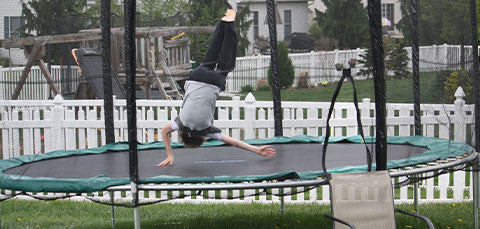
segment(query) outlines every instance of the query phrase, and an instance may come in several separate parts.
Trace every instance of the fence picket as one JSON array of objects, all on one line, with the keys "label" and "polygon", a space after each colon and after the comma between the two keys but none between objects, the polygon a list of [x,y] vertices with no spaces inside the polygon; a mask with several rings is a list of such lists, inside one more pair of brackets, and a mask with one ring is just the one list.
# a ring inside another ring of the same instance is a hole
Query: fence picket
[{"label": "fence picket", "polygon": [[[33,130],[34,134],[34,141],[33,150],[34,150],[33,154],[38,154],[42,153],[42,141],[44,141],[44,137],[42,140],[41,129],[42,128],[37,127],[36,129],[34,126]],[[33,120],[36,122],[40,122],[40,111],[39,109],[35,109],[33,113]]]},{"label": "fence picket", "polygon": [[[88,143],[87,144],[87,148],[94,148],[98,147],[97,129],[95,125],[93,125],[88,128],[87,129],[87,139]],[[95,109],[92,109],[88,111],[87,116],[87,121],[96,121],[97,119],[97,113]]]},{"label": "fence picket", "polygon": [[[23,141],[21,145],[23,148],[23,155],[31,155],[32,153],[32,145],[33,147],[32,139],[31,135],[33,134],[32,132],[32,128],[23,128]],[[29,122],[31,118],[30,113],[30,112],[28,109],[24,108],[23,110],[22,108],[22,120]]]}]

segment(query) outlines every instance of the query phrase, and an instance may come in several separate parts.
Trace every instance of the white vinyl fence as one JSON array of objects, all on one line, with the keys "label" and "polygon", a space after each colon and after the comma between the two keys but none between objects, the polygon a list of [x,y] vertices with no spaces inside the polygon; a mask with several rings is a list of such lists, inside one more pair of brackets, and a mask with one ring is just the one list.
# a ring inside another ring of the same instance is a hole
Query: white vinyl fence
[{"label": "white vinyl fence", "polygon": [[[356,49],[354,50],[341,50],[317,52],[293,54],[289,54],[295,69],[295,74],[294,85],[296,85],[300,72],[308,72],[310,79],[310,84],[316,85],[324,81],[332,82],[340,79],[341,72],[336,71],[334,65],[337,63],[347,64],[349,59],[360,59],[360,55],[364,53],[365,49]],[[257,80],[266,79],[270,62],[270,56],[263,55],[261,56],[250,56],[237,58],[235,70],[229,74],[227,81],[226,92],[239,92],[243,86],[249,85],[256,88]],[[459,69],[460,63],[460,45],[445,45],[424,46],[420,47],[420,72],[443,70],[446,69]],[[49,87],[38,66],[34,66],[28,77],[25,85],[20,95],[19,99],[26,100],[41,100],[48,99],[52,97]],[[69,73],[66,66],[51,66],[51,74],[56,86],[63,95],[70,93],[75,93],[77,87],[80,79],[80,75],[76,66],[71,67]],[[10,99],[13,93],[23,71],[23,67],[10,67],[4,68],[0,67],[0,100],[6,100]],[[466,46],[465,53],[467,63],[471,63],[472,57],[471,47]],[[355,75],[362,66],[358,66],[352,70],[352,74],[358,79],[363,78]],[[411,57],[411,48],[407,47],[406,49]],[[411,60],[408,66],[411,70]]]},{"label": "white vinyl fence", "polygon": [[[28,76],[18,99],[23,100],[44,100],[53,98],[54,96],[50,89],[49,85],[43,75],[39,66],[33,66]],[[70,67],[53,65],[50,70],[52,80],[59,91],[65,94],[75,93],[80,79],[80,74],[77,66],[72,66]],[[0,65],[0,100],[6,100],[10,99],[17,86],[17,84],[20,80],[24,67],[4,67],[3,69]]]},{"label": "white vinyl fence", "polygon": [[[64,149],[71,150],[97,147],[105,144],[104,129],[103,100],[64,100],[60,95],[53,100],[40,101],[24,100],[8,100],[0,101],[1,154],[4,159],[25,155],[31,155]],[[273,108],[272,102],[257,101],[250,93],[243,102],[237,96],[231,101],[217,101],[218,116],[214,123],[225,133],[239,139],[260,138],[272,137],[274,133]],[[474,118],[474,106],[464,104],[462,91],[460,88],[456,93],[457,99],[454,104],[421,104],[423,136],[451,139],[460,142],[473,143],[472,137]],[[284,136],[291,136],[301,134],[316,136],[324,135],[329,104],[324,102],[282,102]],[[138,142],[161,141],[161,128],[177,116],[182,101],[137,100],[137,112]],[[448,174],[440,176],[438,183],[434,184],[432,179],[422,182],[422,189],[426,190],[426,196],[422,197],[422,202],[471,200],[472,177],[468,172],[458,171],[451,178]],[[387,104],[388,136],[413,136],[413,104]],[[333,136],[348,136],[357,135],[356,113],[352,103],[337,103],[330,123]],[[117,141],[127,141],[126,100],[114,100],[115,137]],[[365,135],[370,136],[375,134],[374,129],[375,117],[374,112],[375,104],[364,98],[359,105],[361,112]],[[328,188],[322,187],[291,197],[287,197],[286,201],[295,202],[317,202],[328,203]],[[247,197],[239,201],[279,201],[278,197],[263,197]],[[407,202],[413,199],[408,194],[406,186],[399,190],[399,201]],[[166,198],[166,192],[159,193],[160,197],[154,192],[145,197],[141,192],[142,197],[148,199]],[[177,201],[199,201],[215,195],[213,191],[205,197],[197,196],[195,200],[190,197]],[[172,136],[174,142],[179,140],[176,131]],[[221,191],[221,195],[231,195],[226,191]],[[242,191],[245,195],[256,190]],[[240,192],[234,191],[233,197]]]},{"label": "white vinyl fence", "polygon": [[[310,84],[317,85],[324,81],[331,82],[338,81],[341,76],[341,72],[335,70],[335,64],[340,63],[347,65],[349,59],[361,59],[360,55],[365,54],[365,49],[358,48],[353,50],[341,50],[291,54],[289,56],[293,63],[295,71],[294,85],[296,85],[300,72],[307,72],[310,77]],[[227,79],[227,92],[239,92],[243,86],[249,85],[255,88],[258,80],[267,79],[268,70],[270,63],[270,56],[267,55],[251,56],[237,58],[235,70],[231,73]],[[426,72],[444,70],[453,70],[460,69],[461,58],[460,45],[446,45],[420,46],[419,57],[420,61],[419,66],[421,72]],[[470,68],[472,61],[472,46],[465,46],[465,54],[466,70]],[[352,75],[357,79],[362,79],[366,77],[356,75],[363,66],[358,64],[352,71]],[[405,47],[408,53],[408,57],[411,58],[411,47]],[[412,69],[412,63],[410,58],[408,65],[408,69]]]}]

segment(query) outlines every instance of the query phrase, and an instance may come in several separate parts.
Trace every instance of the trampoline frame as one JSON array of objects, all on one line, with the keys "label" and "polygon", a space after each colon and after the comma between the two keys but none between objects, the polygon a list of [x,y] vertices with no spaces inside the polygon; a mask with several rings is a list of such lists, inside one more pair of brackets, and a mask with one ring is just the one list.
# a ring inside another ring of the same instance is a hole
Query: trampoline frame
[{"label": "trampoline frame", "polygon": [[[318,179],[302,181],[292,181],[290,180],[278,182],[266,182],[220,184],[169,184],[165,185],[151,184],[140,184],[137,186],[138,190],[147,191],[185,191],[200,190],[204,191],[227,190],[252,189],[286,188],[312,186],[320,186],[329,184],[328,180],[323,177],[323,179]],[[425,166],[414,168],[408,167],[395,171],[399,169],[394,169],[390,171],[391,178],[407,177],[413,175],[453,168],[457,166],[466,165],[471,163],[473,168],[472,172],[473,176],[473,197],[474,211],[478,208],[480,199],[479,184],[480,186],[478,162],[480,154],[477,152],[471,152],[468,156],[443,163],[430,163]],[[118,191],[131,191],[131,185],[123,185],[106,188],[106,191],[110,192],[112,227],[115,221],[113,199],[113,192]],[[416,211],[418,211],[418,189],[417,182],[414,182],[414,206]],[[291,194],[280,195],[280,204],[282,216],[284,214],[285,204],[283,196]],[[474,225],[478,225],[478,218],[474,218]]]}]

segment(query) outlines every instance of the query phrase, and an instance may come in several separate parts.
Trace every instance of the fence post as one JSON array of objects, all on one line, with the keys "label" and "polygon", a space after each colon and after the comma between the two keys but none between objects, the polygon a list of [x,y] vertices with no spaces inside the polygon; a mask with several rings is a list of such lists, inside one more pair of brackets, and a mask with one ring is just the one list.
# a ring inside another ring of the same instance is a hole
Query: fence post
[{"label": "fence post", "polygon": [[[444,64],[448,63],[448,47],[446,43],[444,43],[442,47],[442,59],[443,57],[442,63],[446,63]],[[446,66],[445,68],[447,69],[450,67]]]},{"label": "fence post", "polygon": [[[262,65],[263,61],[262,60],[262,56],[260,55],[254,57],[255,61],[256,73],[256,77],[255,75],[256,80],[259,80],[265,78],[267,77],[264,74],[264,69]],[[255,85],[254,85],[255,87],[257,86]]]},{"label": "fence post", "polygon": [[335,65],[338,63],[344,64],[344,60],[341,60],[341,63],[340,60],[340,51],[337,49],[334,50],[335,54],[335,59],[333,64],[334,66],[328,66],[333,70],[333,74],[335,77],[335,79],[340,76],[340,75],[339,71],[336,71],[335,69]]},{"label": "fence post", "polygon": [[255,138],[255,131],[254,124],[256,116],[256,109],[255,104],[256,100],[253,94],[249,93],[248,94],[245,99],[245,112],[244,116],[245,124],[245,139],[248,139]]},{"label": "fence post", "polygon": [[[310,85],[313,81],[315,84],[315,86],[318,82],[317,81],[318,78],[317,75],[317,68],[315,62],[315,57],[316,53],[313,51],[310,52],[310,53],[308,66],[310,79],[309,80],[308,85]],[[316,79],[313,79],[314,78]]]},{"label": "fence post", "polygon": [[466,143],[466,130],[465,109],[465,102],[463,98],[465,97],[465,93],[461,87],[460,88],[459,86],[454,95],[456,99],[454,102],[455,112],[453,120],[454,120],[454,141],[460,142],[462,143]]},{"label": "fence post", "polygon": [[364,121],[370,118],[370,113],[371,99],[369,98],[364,98],[361,104],[359,104],[360,114],[361,112],[361,118],[362,122],[363,130],[365,137],[369,136],[373,136],[372,135],[370,132],[370,128],[371,124]]},{"label": "fence post", "polygon": [[62,126],[64,119],[64,110],[63,105],[64,101],[61,95],[57,94],[54,99],[53,102],[54,106],[52,110],[51,120],[52,124],[51,139],[52,146],[52,150],[59,150],[64,149],[65,145],[64,140],[64,135],[62,131]]},{"label": "fence post", "polygon": [[3,68],[4,67],[0,66],[0,80],[4,82],[0,84],[0,100],[6,100],[5,92],[5,88],[4,87],[9,84],[8,83],[4,81],[6,81],[5,77],[3,77]]}]

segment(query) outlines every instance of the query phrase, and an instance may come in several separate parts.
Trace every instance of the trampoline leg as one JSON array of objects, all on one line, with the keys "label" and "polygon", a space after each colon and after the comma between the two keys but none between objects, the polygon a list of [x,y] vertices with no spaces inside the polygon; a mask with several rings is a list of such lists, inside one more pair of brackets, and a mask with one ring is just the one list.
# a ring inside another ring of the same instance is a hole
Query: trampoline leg
[{"label": "trampoline leg", "polygon": [[479,174],[478,170],[479,168],[478,164],[475,163],[473,167],[473,210],[474,216],[473,214],[474,220],[474,229],[478,229],[479,227],[478,217],[479,199]]},{"label": "trampoline leg", "polygon": [[115,220],[114,205],[114,192],[112,191],[109,192],[110,197],[111,207],[111,218],[112,228],[115,228]]},{"label": "trampoline leg", "polygon": [[418,181],[417,183],[416,179],[418,175],[415,175],[413,176],[415,180],[414,183],[413,191],[414,199],[414,209],[417,214],[419,213],[418,208]]},{"label": "trampoline leg", "polygon": [[[140,229],[140,221],[139,206],[135,206],[137,207],[134,207],[134,228],[136,229]],[[138,200],[138,194],[137,185],[133,182],[131,182],[131,189],[132,195],[134,199]]]},{"label": "trampoline leg", "polygon": [[280,191],[281,196],[280,197],[281,213],[282,216],[284,216],[284,211],[285,211],[284,207],[285,208],[283,188],[281,188]]},{"label": "trampoline leg", "polygon": [[285,212],[284,207],[285,207],[284,204],[284,196],[281,196],[281,213],[283,217],[284,215],[284,210]]}]

